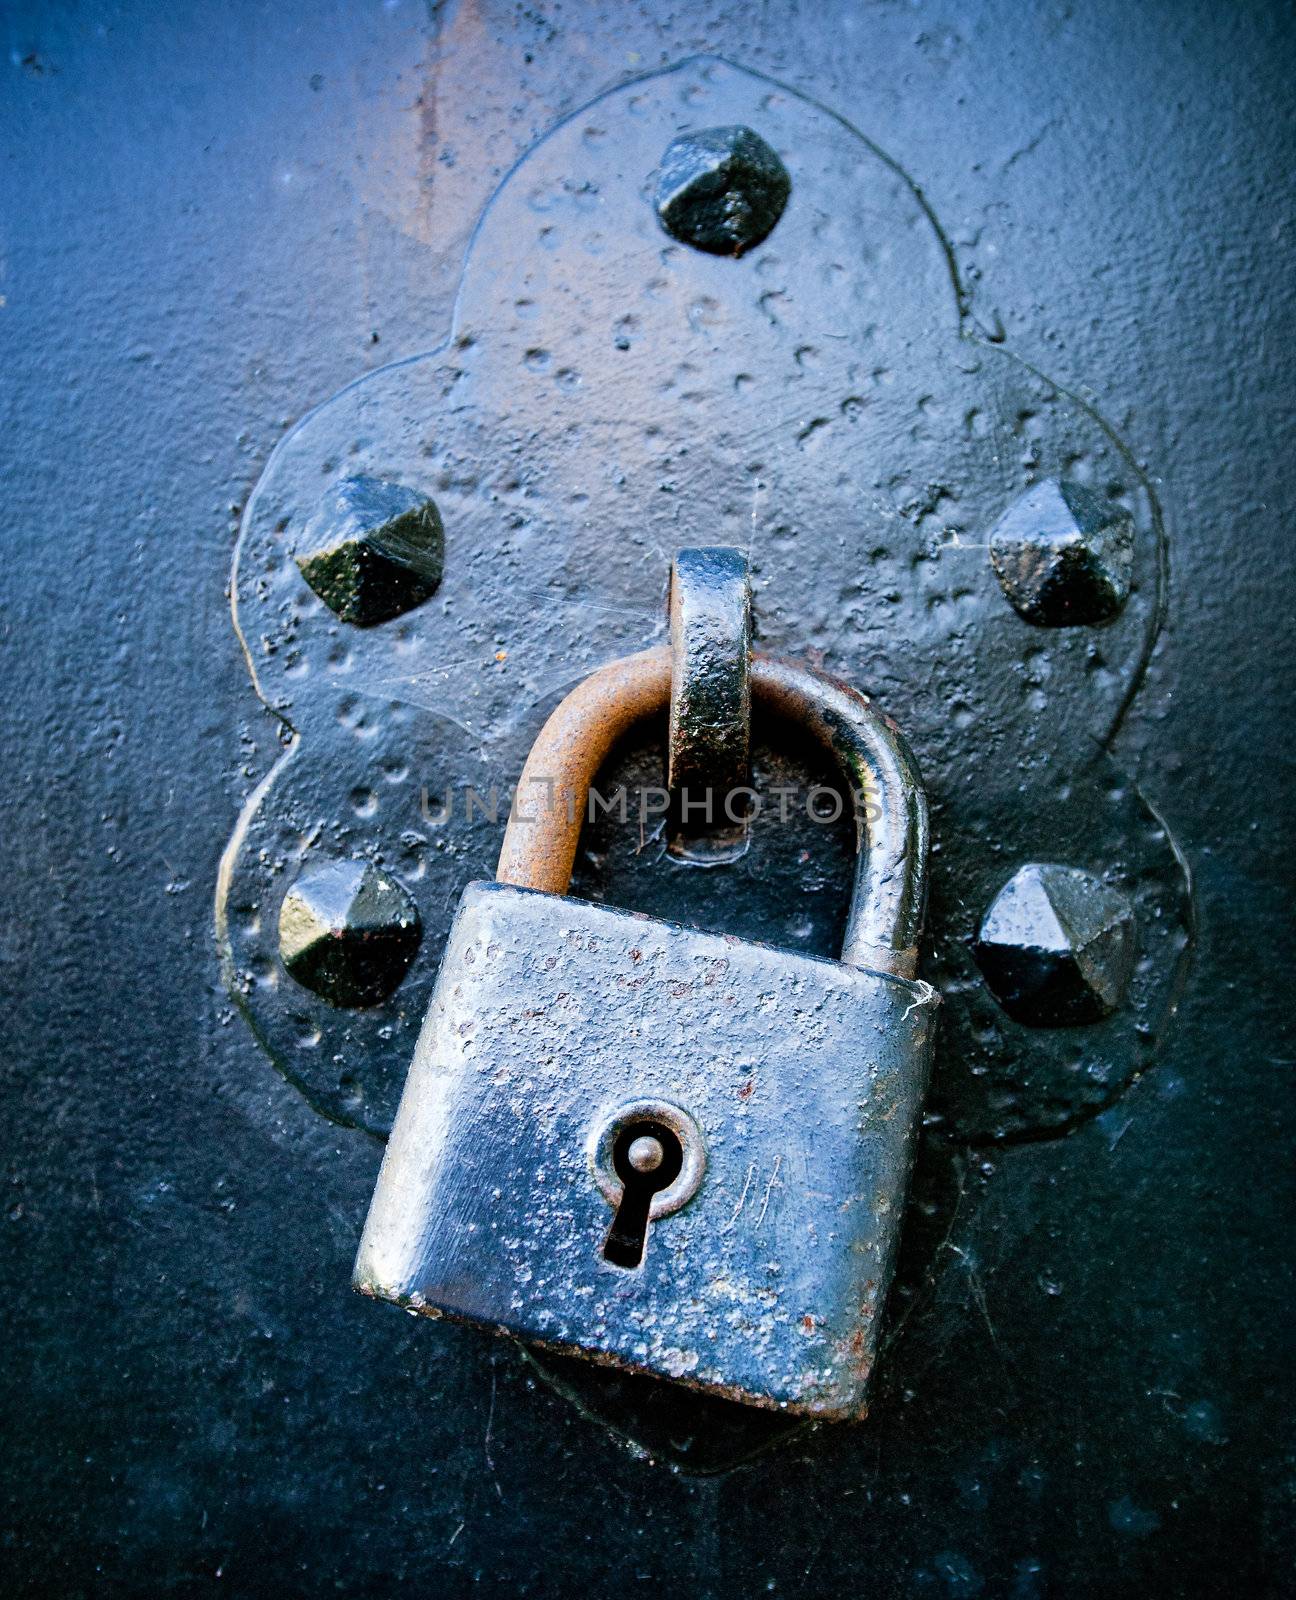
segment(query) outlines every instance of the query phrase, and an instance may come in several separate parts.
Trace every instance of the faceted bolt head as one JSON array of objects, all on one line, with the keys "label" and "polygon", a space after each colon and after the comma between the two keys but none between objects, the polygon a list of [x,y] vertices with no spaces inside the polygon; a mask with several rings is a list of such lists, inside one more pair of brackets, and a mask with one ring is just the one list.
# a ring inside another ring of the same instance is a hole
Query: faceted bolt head
[{"label": "faceted bolt head", "polygon": [[661,161],[655,204],[662,226],[675,238],[704,252],[737,257],[763,240],[779,221],[790,193],[791,179],[777,153],[758,135],[744,126],[724,126],[680,135],[669,145]]},{"label": "faceted bolt head", "polygon": [[1133,520],[1128,512],[1080,485],[1064,480],[1045,480],[1030,489],[999,518],[990,535],[990,558],[1005,594],[1022,618],[1038,626],[1093,625],[1109,621],[1119,613],[1129,596],[1133,553]]},{"label": "faceted bolt head", "polygon": [[308,584],[342,621],[365,627],[387,621],[419,605],[436,591],[442,579],[444,550],[443,524],[435,503],[426,496],[396,483],[356,476],[333,485],[319,511],[306,527],[304,552],[297,555],[297,564]]},{"label": "faceted bolt head", "polygon": [[368,861],[343,860],[309,868],[301,874],[284,899],[279,918],[280,956],[287,971],[296,981],[334,1006],[349,1008],[369,1007],[383,1002],[400,984],[422,940],[421,920],[412,898],[398,882]]},{"label": "faceted bolt head", "polygon": [[1030,863],[1020,868],[998,893],[982,919],[973,955],[998,1001],[1011,1018],[1034,1027],[1063,1026],[1095,1022],[1111,1014],[1123,1001],[1133,966],[1135,924],[1129,900],[1088,872],[1063,865]]}]

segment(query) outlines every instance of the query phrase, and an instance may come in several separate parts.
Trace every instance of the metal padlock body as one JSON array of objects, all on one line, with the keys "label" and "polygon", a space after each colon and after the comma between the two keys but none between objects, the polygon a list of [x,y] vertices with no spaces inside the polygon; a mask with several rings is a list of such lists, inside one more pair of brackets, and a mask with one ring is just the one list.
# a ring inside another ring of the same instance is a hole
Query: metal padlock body
[{"label": "metal padlock body", "polygon": [[[913,976],[926,846],[926,803],[904,743],[862,697],[811,672],[753,656],[753,690],[770,705],[810,725],[843,762],[878,784],[840,963],[586,903],[546,889],[565,888],[580,826],[571,812],[565,837],[545,855],[510,822],[498,882],[470,884],[460,902],[376,1188],[356,1265],[356,1288],[415,1312],[472,1320],[541,1344],[701,1386],[741,1401],[830,1418],[863,1414],[928,1074],[938,995]],[[673,1107],[688,1124],[697,1184],[684,1205],[649,1222],[642,1261],[630,1270],[604,1256],[616,1195],[605,1165],[607,1130],[628,1107]],[[602,669],[554,713],[524,770],[581,796],[616,735],[669,696],[669,652],[656,650]],[[618,688],[613,717],[591,691],[601,679]],[[581,737],[564,744],[564,709]]]},{"label": "metal padlock body", "polygon": [[[416,1310],[481,1321],[533,1340],[715,1389],[746,1401],[835,1417],[858,1414],[875,1354],[879,1311],[890,1274],[930,1054],[936,999],[928,985],[508,885],[472,884],[463,895],[400,1108],[356,1267],[359,1288]],[[611,1212],[592,1169],[591,1135],[630,1103],[658,1099],[685,1109],[702,1131],[706,1168],[695,1196],[680,1210],[649,1225],[643,1264],[630,1272],[603,1259]]]}]

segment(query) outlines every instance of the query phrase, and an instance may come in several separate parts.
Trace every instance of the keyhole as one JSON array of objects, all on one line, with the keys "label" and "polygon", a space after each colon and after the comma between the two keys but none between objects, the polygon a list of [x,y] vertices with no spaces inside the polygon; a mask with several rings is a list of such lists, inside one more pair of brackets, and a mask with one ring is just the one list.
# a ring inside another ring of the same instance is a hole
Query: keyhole
[{"label": "keyhole", "polygon": [[678,1136],[662,1123],[647,1120],[633,1121],[619,1131],[612,1149],[612,1166],[623,1187],[614,1218],[604,1246],[604,1258],[613,1264],[625,1268],[636,1268],[642,1263],[653,1196],[669,1186],[679,1175],[683,1162],[683,1150]]}]

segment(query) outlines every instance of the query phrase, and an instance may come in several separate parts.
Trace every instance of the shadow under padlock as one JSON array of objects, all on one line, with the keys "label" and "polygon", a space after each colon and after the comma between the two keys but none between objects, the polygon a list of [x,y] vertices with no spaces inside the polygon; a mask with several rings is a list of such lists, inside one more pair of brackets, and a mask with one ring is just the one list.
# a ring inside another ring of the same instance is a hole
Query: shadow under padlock
[{"label": "shadow under padlock", "polygon": [[[635,1456],[693,1477],[726,1473],[807,1435],[836,1430],[832,1423],[761,1409],[638,1372],[594,1364],[582,1358],[517,1342],[520,1358],[587,1421],[603,1429]],[[916,1344],[905,1336],[911,1318],[930,1307],[937,1293],[941,1255],[957,1215],[972,1190],[987,1182],[969,1156],[935,1133],[921,1138],[913,1169],[895,1270],[879,1340],[880,1360],[870,1408],[887,1410],[915,1396],[919,1369],[930,1360],[930,1344],[951,1337],[950,1319],[962,1324],[967,1306],[954,1302]]]}]

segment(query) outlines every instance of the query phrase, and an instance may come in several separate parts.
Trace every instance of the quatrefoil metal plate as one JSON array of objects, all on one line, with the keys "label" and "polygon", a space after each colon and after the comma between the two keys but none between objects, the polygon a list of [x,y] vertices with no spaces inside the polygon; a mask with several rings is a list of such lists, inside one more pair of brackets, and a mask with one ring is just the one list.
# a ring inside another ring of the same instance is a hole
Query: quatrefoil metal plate
[{"label": "quatrefoil metal plate", "polygon": [[[946,234],[904,168],[838,115],[786,87],[717,60],[699,59],[617,88],[556,127],[502,182],[473,237],[449,338],[429,353],[368,374],[306,417],[278,446],[245,512],[233,570],[234,614],[257,692],[291,731],[286,752],[249,798],[223,861],[216,919],[228,984],[274,1063],[323,1114],[381,1135],[389,1128],[456,898],[467,880],[491,875],[504,817],[466,808],[467,791],[507,790],[551,704],[593,666],[665,636],[665,577],[677,546],[732,542],[750,552],[760,648],[813,659],[867,690],[898,720],[920,757],[937,824],[927,972],[946,994],[932,1115],[958,1139],[998,1139],[1060,1131],[1108,1105],[1152,1058],[1182,980],[1190,917],[1187,882],[1165,828],[1108,753],[1141,685],[1163,618],[1169,558],[1153,483],[1100,412],[984,335],[970,316]],[[969,954],[978,914],[1021,860],[1056,860],[1100,872],[1135,905],[1140,949],[1127,1004],[1090,1029],[1029,1030],[1009,1020],[992,998]],[[340,1011],[291,980],[276,950],[279,905],[304,864],[347,855],[376,860],[413,894],[427,934],[406,979],[382,1006]],[[1008,604],[987,552],[989,529],[1030,486],[1052,476],[1078,481],[1129,512],[1134,528],[1132,595],[1102,628],[1033,628]],[[329,487],[356,475],[399,483],[435,498],[445,525],[445,577],[432,599],[377,627],[340,622],[305,584],[295,558]],[[684,130],[734,124],[754,128],[787,165],[792,193],[773,232],[738,260],[694,250],[663,232],[652,201],[661,153]],[[832,949],[845,892],[830,892],[845,846],[804,821],[783,830],[766,818],[728,880],[738,923],[761,902],[759,935],[812,951]],[[576,890],[679,915],[681,871],[659,839],[593,828]],[[799,863],[779,907],[768,886],[788,853]],[[649,748],[626,758],[643,776],[657,758]],[[757,777],[787,775],[758,749]]]}]

